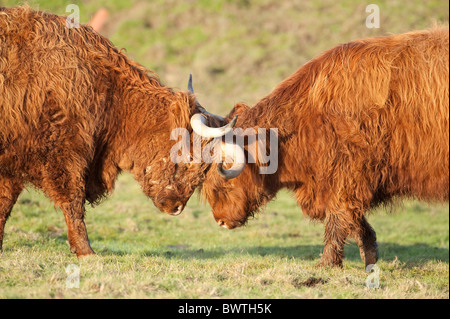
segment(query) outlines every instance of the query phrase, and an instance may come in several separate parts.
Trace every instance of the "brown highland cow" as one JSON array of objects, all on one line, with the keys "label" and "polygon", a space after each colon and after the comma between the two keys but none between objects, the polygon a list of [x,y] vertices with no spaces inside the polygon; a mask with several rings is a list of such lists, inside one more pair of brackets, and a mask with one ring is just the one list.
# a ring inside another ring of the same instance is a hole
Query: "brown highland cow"
[{"label": "brown highland cow", "polygon": [[[190,128],[189,119],[192,114],[204,111],[190,92],[176,92],[162,85],[155,75],[140,65],[131,61],[107,40],[86,26],[68,28],[66,18],[32,10],[27,6],[9,9],[0,7],[0,251],[2,247],[5,223],[19,195],[27,183],[40,189],[63,210],[68,229],[68,235],[71,251],[80,256],[94,253],[90,247],[84,222],[85,200],[93,204],[98,202],[113,189],[116,178],[122,170],[129,170],[140,184],[145,194],[153,199],[157,207],[173,215],[179,214],[186,204],[180,198],[188,199],[203,177],[202,173],[184,175],[184,169],[170,161],[169,152],[174,141],[169,140],[172,128]],[[198,164],[192,167],[199,173],[204,169],[205,164]],[[191,178],[185,181],[184,176]]]},{"label": "brown highland cow", "polygon": [[[426,201],[448,201],[449,195],[449,30],[443,26],[428,30],[355,41],[332,48],[306,64],[275,88],[273,92],[250,108],[242,104],[236,105],[226,120],[239,114],[236,128],[277,128],[279,144],[277,173],[269,175],[259,174],[259,163],[237,165],[233,172],[224,172],[222,164],[214,164],[202,186],[202,193],[211,205],[213,214],[219,225],[231,229],[242,225],[283,188],[291,190],[304,214],[325,224],[324,249],[320,264],[341,266],[344,254],[344,246],[348,237],[353,237],[359,246],[362,260],[368,265],[376,263],[378,254],[375,232],[365,218],[365,213],[379,204],[388,203],[394,198],[410,197]],[[208,121],[192,123],[195,132],[200,132]],[[241,152],[248,156],[248,140]],[[237,177],[228,180],[222,176]]]}]

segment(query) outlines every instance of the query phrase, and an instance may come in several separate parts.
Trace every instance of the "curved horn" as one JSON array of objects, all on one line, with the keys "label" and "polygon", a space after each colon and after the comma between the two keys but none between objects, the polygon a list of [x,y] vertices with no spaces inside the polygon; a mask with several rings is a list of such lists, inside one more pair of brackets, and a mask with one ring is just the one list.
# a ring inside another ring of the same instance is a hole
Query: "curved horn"
[{"label": "curved horn", "polygon": [[203,137],[210,138],[219,137],[223,136],[232,131],[232,130],[236,123],[237,119],[237,114],[229,123],[222,127],[216,128],[210,127],[206,125],[207,121],[205,117],[202,114],[198,113],[192,116],[190,121],[194,132]]},{"label": "curved horn", "polygon": [[[226,179],[231,179],[237,177],[243,170],[246,164],[244,151],[239,145],[232,143],[222,143],[222,151],[226,158],[230,154],[232,154],[233,162],[233,166],[229,169],[224,169],[222,162],[218,164],[217,168],[219,175]],[[213,128],[206,125],[207,121],[205,117],[202,114],[198,113],[191,116],[191,126],[194,132],[203,137],[212,138],[223,136],[230,132],[231,132],[237,121],[238,115],[237,115],[225,126],[217,128]],[[190,74],[188,84],[188,89],[191,94],[194,94],[194,91],[192,82],[192,74]],[[224,119],[221,117],[210,113],[201,107],[200,111],[204,114],[216,117],[222,120]],[[196,100],[197,104],[199,104],[197,98]]]},{"label": "curved horn", "polygon": [[190,74],[188,84],[188,91],[193,94],[194,94],[193,86],[192,81],[192,74]]},{"label": "curved horn", "polygon": [[[193,87],[193,81],[192,74],[190,74],[188,84],[188,90],[191,94],[195,95]],[[200,104],[196,96],[195,99],[196,103],[200,106]]]},{"label": "curved horn", "polygon": [[244,150],[238,145],[234,143],[229,143],[223,142],[221,146],[222,146],[222,151],[226,158],[232,155],[233,161],[233,166],[229,169],[223,169],[223,162],[218,164],[217,169],[219,175],[226,179],[231,179],[237,177],[243,170],[245,168],[246,162]]},{"label": "curved horn", "polygon": [[[195,96],[195,100],[198,105],[199,109],[201,113],[209,115],[217,118],[220,120],[224,120],[224,118],[218,115],[217,115],[210,113],[203,108],[196,97]],[[192,74],[190,74],[188,84],[188,90],[191,94],[195,95],[193,87],[193,79]]]}]

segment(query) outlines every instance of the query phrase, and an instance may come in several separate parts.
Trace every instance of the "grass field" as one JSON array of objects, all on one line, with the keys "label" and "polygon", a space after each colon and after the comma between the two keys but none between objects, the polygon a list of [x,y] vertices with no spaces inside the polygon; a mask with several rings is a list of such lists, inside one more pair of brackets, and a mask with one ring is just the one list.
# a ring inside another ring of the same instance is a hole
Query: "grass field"
[{"label": "grass field", "polygon": [[[33,190],[23,193],[7,225],[4,252],[0,259],[0,298],[449,298],[449,205],[425,205],[410,201],[398,206],[389,215],[382,210],[373,212],[369,218],[377,233],[380,247],[379,276],[380,289],[366,288],[366,274],[356,244],[351,241],[347,247],[344,270],[316,268],[322,248],[323,226],[304,218],[289,193],[281,193],[276,201],[271,203],[263,213],[242,228],[231,231],[218,227],[207,206],[200,205],[197,196],[192,197],[185,211],[178,218],[166,215],[156,210],[130,175],[123,175],[119,179],[114,196],[95,208],[88,208],[87,225],[92,247],[99,255],[79,260],[69,252],[63,214],[47,199]],[[68,288],[66,268],[72,264],[80,266],[80,288]]]},{"label": "grass field", "polygon": [[[120,177],[114,195],[96,208],[88,208],[87,225],[92,247],[99,255],[79,260],[69,253],[63,214],[47,199],[32,189],[22,194],[6,226],[4,252],[0,257],[0,298],[449,298],[449,205],[431,205],[410,201],[395,207],[390,214],[382,210],[375,211],[368,217],[377,232],[380,250],[379,273],[380,289],[366,288],[367,274],[354,241],[347,246],[344,270],[316,268],[322,248],[323,226],[304,217],[289,193],[283,192],[254,220],[245,227],[230,231],[218,227],[207,206],[203,206],[195,195],[181,216],[173,217],[160,213],[142,193],[133,178],[126,174]],[[123,0],[28,1],[32,7],[64,15],[67,3],[80,5],[81,21],[86,23],[99,7],[105,6],[111,14],[102,33],[120,48],[126,48],[130,57],[158,73],[163,82],[184,90],[189,73],[194,73],[194,86],[202,104],[214,113],[225,114],[235,102],[243,101],[251,105],[269,93],[274,86],[306,62],[326,49],[354,39],[403,32],[430,27],[434,22],[448,24],[449,1],[333,1],[208,0],[164,1]],[[367,29],[364,24],[366,16],[365,8],[368,3],[378,3],[382,20],[380,29]],[[80,288],[68,288],[66,268],[73,264],[80,267]],[[23,1],[0,0],[0,6],[14,6]]]}]

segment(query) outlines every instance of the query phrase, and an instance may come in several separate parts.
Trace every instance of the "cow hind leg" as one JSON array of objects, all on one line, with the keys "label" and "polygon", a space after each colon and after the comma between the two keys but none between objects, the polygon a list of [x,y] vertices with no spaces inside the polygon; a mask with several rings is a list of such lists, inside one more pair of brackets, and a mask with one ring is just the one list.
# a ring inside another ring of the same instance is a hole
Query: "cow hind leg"
[{"label": "cow hind leg", "polygon": [[325,266],[337,266],[342,267],[345,245],[349,236],[351,236],[355,239],[360,250],[360,256],[367,266],[371,264],[375,264],[378,258],[378,252],[375,232],[363,215],[352,211],[343,210],[338,212],[328,213],[325,219],[325,232],[324,241],[325,245],[321,260],[320,265]]},{"label": "cow hind leg", "polygon": [[352,236],[355,240],[359,248],[362,261],[365,262],[365,266],[371,265],[376,263],[378,259],[378,247],[376,239],[376,234],[374,230],[368,222],[364,216],[362,216],[357,225],[356,229],[352,232]]},{"label": "cow hind leg", "polygon": [[0,176],[0,252],[2,252],[5,224],[11,213],[11,211],[15,203],[23,188],[23,186],[19,183],[10,179],[5,178]]},{"label": "cow hind leg", "polygon": [[93,250],[91,249],[84,220],[84,199],[79,198],[66,203],[59,205],[63,211],[68,231],[68,239],[70,247],[70,251],[75,254],[79,257],[95,254]]},{"label": "cow hind leg", "polygon": [[350,234],[350,226],[348,223],[345,212],[339,212],[335,213],[328,213],[325,219],[325,225],[324,248],[319,266],[334,266],[341,267],[343,266],[344,250],[347,238]]}]

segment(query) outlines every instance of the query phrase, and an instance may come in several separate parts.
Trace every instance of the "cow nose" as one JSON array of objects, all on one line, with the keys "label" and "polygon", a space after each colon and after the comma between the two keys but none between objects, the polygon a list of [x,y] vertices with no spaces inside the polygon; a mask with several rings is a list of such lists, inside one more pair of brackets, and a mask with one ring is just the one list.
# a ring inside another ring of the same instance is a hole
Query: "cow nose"
[{"label": "cow nose", "polygon": [[223,227],[229,229],[228,225],[226,224],[224,220],[221,219],[217,221],[218,225],[221,227]]},{"label": "cow nose", "polygon": [[180,215],[184,208],[184,205],[181,204],[176,206],[169,212],[170,215],[175,216]]}]

